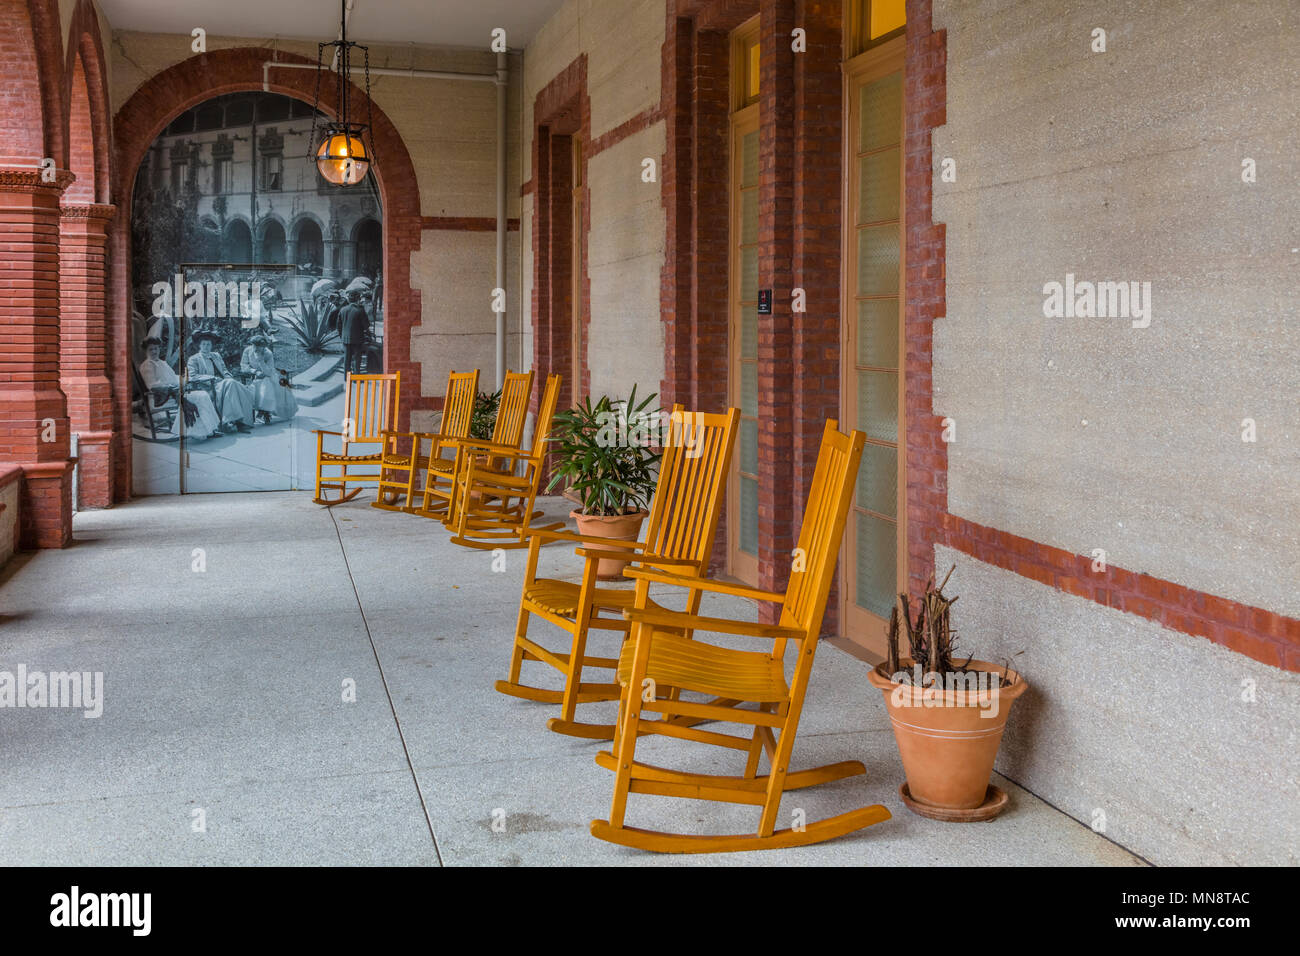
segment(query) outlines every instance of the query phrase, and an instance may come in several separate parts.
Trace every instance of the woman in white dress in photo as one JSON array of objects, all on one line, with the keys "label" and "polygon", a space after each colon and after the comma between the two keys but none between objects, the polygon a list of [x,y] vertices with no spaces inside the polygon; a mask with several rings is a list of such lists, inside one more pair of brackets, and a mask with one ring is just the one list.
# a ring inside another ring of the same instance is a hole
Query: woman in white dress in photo
[{"label": "woman in white dress in photo", "polygon": [[265,336],[259,333],[252,336],[242,355],[241,364],[244,370],[254,375],[255,406],[259,417],[268,425],[274,417],[286,420],[296,415],[298,404],[290,388],[281,384],[281,375],[274,365],[274,355]]},{"label": "woman in white dress in photo", "polygon": [[[138,366],[141,378],[146,388],[163,392],[174,392],[177,399],[181,397],[181,382],[179,376],[160,356],[162,339],[151,336],[142,343],[146,351],[146,357]],[[192,423],[187,420],[188,437],[195,441],[222,435],[220,427],[221,421],[210,395],[204,390],[196,388],[184,393],[184,400],[194,408],[196,414]]]}]

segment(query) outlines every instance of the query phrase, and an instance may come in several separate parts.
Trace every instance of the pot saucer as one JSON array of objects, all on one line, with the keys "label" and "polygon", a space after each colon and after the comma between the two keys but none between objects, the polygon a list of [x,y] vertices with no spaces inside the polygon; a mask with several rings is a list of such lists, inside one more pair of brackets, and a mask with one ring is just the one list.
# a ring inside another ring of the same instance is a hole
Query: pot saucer
[{"label": "pot saucer", "polygon": [[1009,797],[1006,792],[991,783],[988,787],[985,801],[978,807],[970,809],[957,809],[936,807],[921,803],[912,798],[906,782],[899,784],[898,792],[906,807],[913,812],[927,818],[947,822],[984,822],[992,819],[1001,813],[1009,804]]}]

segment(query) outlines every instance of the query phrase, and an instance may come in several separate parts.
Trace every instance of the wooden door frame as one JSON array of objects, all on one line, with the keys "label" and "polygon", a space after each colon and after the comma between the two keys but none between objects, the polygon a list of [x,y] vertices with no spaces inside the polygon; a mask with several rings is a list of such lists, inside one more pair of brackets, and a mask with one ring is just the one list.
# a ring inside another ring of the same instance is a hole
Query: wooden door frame
[{"label": "wooden door frame", "polygon": [[[741,267],[739,246],[740,224],[743,208],[740,186],[744,156],[739,144],[744,135],[759,131],[759,103],[754,103],[731,114],[729,118],[729,162],[728,185],[729,200],[728,249],[728,405],[741,408],[741,337],[740,304]],[[756,587],[758,579],[758,556],[740,551],[740,440],[743,435],[743,419],[737,440],[737,450],[728,474],[727,500],[734,503],[727,522],[727,571],[732,577]]]},{"label": "wooden door frame", "polygon": [[[905,75],[906,37],[898,36],[845,61],[843,73],[844,133],[842,140],[842,231],[840,402],[842,428],[857,428],[857,374],[856,242],[859,189],[857,162],[857,141],[859,98],[853,94],[860,86],[897,72]],[[906,438],[905,369],[906,346],[904,314],[906,295],[906,242],[905,159],[906,86],[904,82],[900,110],[899,168],[898,403],[896,554],[896,591],[907,590]],[[840,557],[839,634],[871,656],[884,657],[886,620],[856,605],[856,490],[850,507],[850,528],[846,528]]]}]

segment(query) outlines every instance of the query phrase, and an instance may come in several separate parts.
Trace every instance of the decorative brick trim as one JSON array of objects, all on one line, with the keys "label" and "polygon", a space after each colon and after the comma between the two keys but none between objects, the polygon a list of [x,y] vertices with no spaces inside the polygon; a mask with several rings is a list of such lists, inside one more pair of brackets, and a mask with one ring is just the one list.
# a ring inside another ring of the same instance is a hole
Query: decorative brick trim
[{"label": "decorative brick trim", "polygon": [[61,195],[75,179],[75,175],[70,171],[65,169],[57,169],[53,180],[46,182],[40,169],[0,168],[0,188],[6,192],[15,193],[45,194],[51,192]]},{"label": "decorative brick trim", "polygon": [[[496,232],[496,219],[492,217],[422,217],[421,226],[422,230],[442,231]],[[520,230],[520,219],[507,219],[507,231],[515,232]]]},{"label": "decorative brick trim", "polygon": [[[420,248],[422,227],[418,185],[410,155],[393,123],[377,103],[372,105],[376,161],[373,171],[379,185],[383,209],[384,256],[385,368],[402,374],[400,429],[408,429],[411,411],[433,409],[432,398],[421,395],[421,365],[410,356],[410,329],[421,321],[420,292],[411,286],[411,254]],[[314,63],[307,58],[266,47],[241,47],[193,56],[151,77],[135,91],[114,117],[113,201],[120,207],[129,210],[136,172],[150,144],[171,120],[188,108],[221,94],[263,89],[263,61]],[[115,419],[118,443],[114,450],[114,499],[125,500],[131,493],[130,373],[127,367],[130,306],[129,273],[129,230],[119,222],[113,230],[110,364],[115,388]],[[270,70],[270,91],[313,103],[316,79],[310,70]],[[320,88],[320,109],[331,116],[337,113],[337,88],[326,84]],[[365,93],[354,86],[349,90],[354,102],[365,104]]]},{"label": "decorative brick trim", "polygon": [[629,137],[647,129],[663,118],[662,104],[648,108],[589,142],[584,157],[589,159],[616,145]]},{"label": "decorative brick trim", "polygon": [[[590,318],[590,284],[587,271],[590,218],[590,191],[587,174],[591,150],[583,150],[581,177],[583,184],[583,223],[572,223],[572,135],[578,135],[585,144],[590,144],[590,101],[587,91],[587,59],[584,53],[557,74],[535,97],[531,181],[535,195],[532,223],[533,274],[532,307],[534,366],[539,382],[555,372],[563,376],[558,408],[570,408],[578,394],[588,394],[590,387],[587,347]],[[578,320],[581,324],[582,354],[577,358],[582,380],[572,382],[572,324],[574,319],[572,253],[575,228],[582,244],[582,274],[579,278]],[[531,408],[536,412],[540,399],[541,388],[534,391]]]},{"label": "decorative brick trim", "polygon": [[100,220],[111,221],[116,214],[116,206],[109,204],[98,204],[72,205],[62,204],[60,210],[60,217],[65,220]]},{"label": "decorative brick trim", "polygon": [[931,130],[946,123],[946,33],[932,30],[931,0],[909,0],[907,7],[906,47],[904,77],[905,114],[904,163],[906,235],[905,243],[904,386],[906,445],[906,520],[909,592],[919,595],[934,570],[934,543],[942,538],[942,517],[947,511],[947,445],[942,440],[941,417],[934,414],[932,395],[932,337],[934,320],[946,314],[944,267],[946,251],[944,225],[933,223]]},{"label": "decorative brick trim", "polygon": [[1300,620],[1198,591],[1159,578],[1108,565],[1106,571],[1092,571],[1092,559],[945,513],[942,517],[942,543],[982,561],[1074,595],[1154,621],[1172,629],[1203,637],[1275,667],[1300,672]]}]

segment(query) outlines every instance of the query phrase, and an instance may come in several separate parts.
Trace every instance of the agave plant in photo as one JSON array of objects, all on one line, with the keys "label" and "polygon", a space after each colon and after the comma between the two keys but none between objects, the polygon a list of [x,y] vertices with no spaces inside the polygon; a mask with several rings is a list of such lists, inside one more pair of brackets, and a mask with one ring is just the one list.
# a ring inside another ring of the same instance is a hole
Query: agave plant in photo
[{"label": "agave plant in photo", "polygon": [[311,354],[323,354],[331,344],[338,339],[338,333],[329,327],[325,308],[319,308],[316,299],[304,299],[298,298],[300,309],[299,315],[295,316],[291,310],[281,316],[280,320],[298,346],[304,351]]}]

